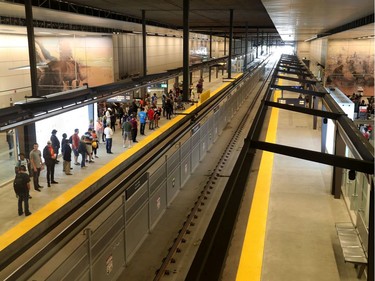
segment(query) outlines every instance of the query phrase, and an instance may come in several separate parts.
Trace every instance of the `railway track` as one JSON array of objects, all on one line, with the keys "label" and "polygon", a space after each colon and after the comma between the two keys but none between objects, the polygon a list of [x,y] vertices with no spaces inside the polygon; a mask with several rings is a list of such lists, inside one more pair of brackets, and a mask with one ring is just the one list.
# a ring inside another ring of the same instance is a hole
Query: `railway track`
[{"label": "railway track", "polygon": [[[228,160],[233,156],[233,152],[236,146],[238,146],[239,142],[243,140],[241,137],[250,117],[257,108],[256,106],[265,90],[269,81],[270,75],[273,72],[269,69],[265,75],[266,79],[259,81],[260,86],[259,87],[255,94],[247,98],[251,99],[249,106],[235,130],[232,137],[226,145],[216,165],[213,169],[201,191],[185,221],[177,236],[174,240],[172,245],[169,249],[167,254],[163,260],[161,266],[156,272],[153,281],[162,281],[164,276],[172,274],[178,274],[177,269],[169,269],[172,268],[176,268],[175,262],[178,262],[178,255],[186,241],[191,240],[191,232],[204,209],[205,202],[208,200],[220,177],[222,177],[222,172],[226,167]],[[180,280],[185,279],[185,276],[179,276]]]},{"label": "railway track", "polygon": [[32,229],[24,236],[14,242],[1,252],[0,257],[0,278],[4,280],[21,280],[26,279],[46,263],[71,240],[82,232],[87,225],[110,205],[117,198],[121,197],[128,187],[134,183],[135,179],[139,178],[142,174],[180,140],[180,138],[186,134],[216,106],[221,103],[229,91],[238,86],[239,81],[232,83],[208,101],[202,106],[196,108],[188,115],[181,117],[181,120],[169,128],[165,133],[148,144],[140,151],[133,155],[123,163],[119,164],[116,168],[110,171],[88,188],[88,192],[83,192],[74,202],[70,202],[55,214],[50,215],[43,223]]}]

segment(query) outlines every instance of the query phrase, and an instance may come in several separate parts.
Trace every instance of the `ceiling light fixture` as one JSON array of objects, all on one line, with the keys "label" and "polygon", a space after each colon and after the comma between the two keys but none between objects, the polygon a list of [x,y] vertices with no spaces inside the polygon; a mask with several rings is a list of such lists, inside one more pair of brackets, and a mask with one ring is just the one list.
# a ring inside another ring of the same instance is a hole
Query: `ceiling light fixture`
[{"label": "ceiling light fixture", "polygon": [[318,35],[315,35],[311,37],[303,41],[305,42],[309,42],[318,38]]},{"label": "ceiling light fixture", "polygon": [[373,39],[375,38],[375,35],[372,35],[368,36],[363,36],[355,38],[356,39],[360,40]]}]

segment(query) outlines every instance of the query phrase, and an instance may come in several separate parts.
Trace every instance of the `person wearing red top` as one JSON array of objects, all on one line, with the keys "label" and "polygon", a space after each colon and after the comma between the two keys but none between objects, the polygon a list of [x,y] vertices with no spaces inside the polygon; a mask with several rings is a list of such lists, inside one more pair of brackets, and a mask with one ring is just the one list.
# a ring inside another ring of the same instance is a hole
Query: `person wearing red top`
[{"label": "person wearing red top", "polygon": [[79,129],[75,129],[73,134],[70,139],[70,143],[72,144],[72,148],[74,155],[74,164],[76,165],[80,165],[80,163],[78,163],[78,158],[79,154],[78,149],[80,142],[80,138],[78,134],[79,133]]},{"label": "person wearing red top", "polygon": [[154,108],[152,107],[150,107],[147,112],[147,116],[149,121],[149,130],[154,130]]}]

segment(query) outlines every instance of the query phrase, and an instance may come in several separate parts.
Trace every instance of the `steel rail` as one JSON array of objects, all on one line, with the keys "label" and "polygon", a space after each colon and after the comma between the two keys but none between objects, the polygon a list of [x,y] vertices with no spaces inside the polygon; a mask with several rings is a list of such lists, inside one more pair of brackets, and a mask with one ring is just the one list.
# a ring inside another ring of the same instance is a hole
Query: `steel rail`
[{"label": "steel rail", "polygon": [[[185,281],[215,280],[219,280],[229,245],[233,229],[239,209],[241,200],[245,189],[247,178],[247,171],[250,169],[255,152],[248,151],[247,140],[245,138],[245,144],[242,149],[237,160],[216,208],[202,241],[194,260],[191,266]],[[272,70],[270,70],[263,82],[261,87],[258,92],[257,96],[261,95],[272,74]],[[252,105],[247,112],[248,115],[252,111],[256,100],[254,100]],[[254,123],[258,123],[256,118],[251,127],[254,128]],[[261,107],[264,106],[262,102]],[[257,114],[259,114],[259,108]]]}]

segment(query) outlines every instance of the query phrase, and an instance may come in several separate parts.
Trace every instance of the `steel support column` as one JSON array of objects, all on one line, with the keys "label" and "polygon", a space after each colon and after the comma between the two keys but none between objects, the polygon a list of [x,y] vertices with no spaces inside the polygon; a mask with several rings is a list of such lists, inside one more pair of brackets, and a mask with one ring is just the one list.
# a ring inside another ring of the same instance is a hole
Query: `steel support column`
[{"label": "steel support column", "polygon": [[146,30],[146,23],[145,14],[145,10],[142,10],[142,34],[143,50],[142,48],[143,54],[143,76],[146,76],[147,74],[147,64],[146,41],[146,35],[147,37]]},{"label": "steel support column", "polygon": [[[17,127],[18,137],[18,144],[19,152],[24,152],[26,157],[28,158],[30,152],[33,148],[33,144],[36,143],[36,132],[35,123],[33,123],[26,125]],[[15,153],[17,153],[17,147],[15,144],[14,149],[15,149]]]},{"label": "steel support column", "polygon": [[[224,56],[226,56],[226,35],[224,35]],[[222,75],[224,75],[224,67],[222,67]]]},{"label": "steel support column", "polygon": [[226,56],[226,35],[224,35],[224,56]]},{"label": "steel support column", "polygon": [[209,58],[212,58],[212,32],[210,32],[209,39]]},{"label": "steel support column", "polygon": [[[211,30],[209,37],[209,57],[211,60],[212,56],[212,32]],[[211,66],[209,66],[209,82],[211,82]]]},{"label": "steel support column", "polygon": [[184,0],[183,3],[183,97],[183,101],[187,101],[189,96],[190,83],[189,80],[189,8],[189,0]]},{"label": "steel support column", "polygon": [[251,63],[254,59],[253,58],[253,45],[252,38],[251,35],[249,39],[250,41],[250,61]]},{"label": "steel support column", "polygon": [[259,28],[257,28],[257,32],[256,43],[256,58],[258,58],[258,54],[259,40]]},{"label": "steel support column", "polygon": [[25,9],[26,21],[27,33],[28,43],[29,57],[30,71],[31,81],[31,85],[32,97],[36,97],[38,96],[37,85],[37,66],[36,59],[35,40],[33,22],[32,1],[30,0],[26,0],[25,3]]},{"label": "steel support column", "polygon": [[228,62],[228,66],[227,70],[228,72],[228,78],[231,79],[231,72],[232,64],[231,60],[232,56],[232,50],[233,32],[233,9],[230,9],[230,26],[229,43],[229,49]]},{"label": "steel support column", "polygon": [[245,53],[244,51],[245,55],[244,60],[243,72],[245,72],[247,68],[247,64],[248,60],[247,61],[248,51],[248,24],[246,21],[245,41]]}]

